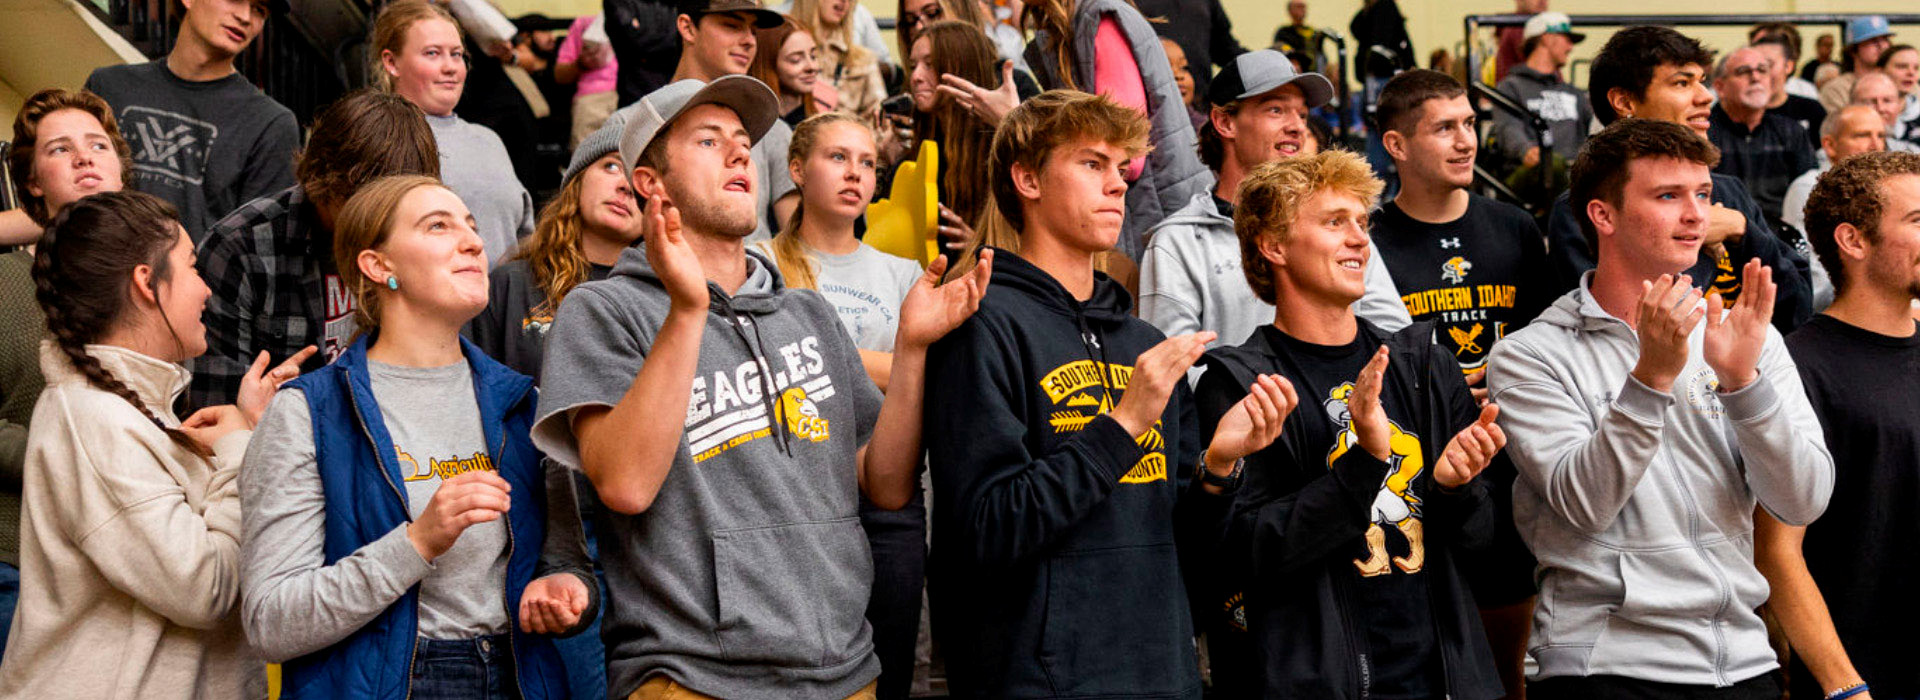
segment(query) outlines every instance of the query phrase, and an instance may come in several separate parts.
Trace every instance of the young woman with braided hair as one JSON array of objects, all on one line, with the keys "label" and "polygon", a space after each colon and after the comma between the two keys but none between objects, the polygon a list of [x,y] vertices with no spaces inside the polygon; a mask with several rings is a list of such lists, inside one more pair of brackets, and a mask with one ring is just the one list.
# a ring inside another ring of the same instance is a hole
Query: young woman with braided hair
[{"label": "young woman with braided hair", "polygon": [[79,199],[55,216],[35,251],[34,276],[49,335],[40,352],[45,382],[28,439],[21,532],[22,597],[0,674],[0,697],[196,698],[259,695],[261,665],[251,659],[232,613],[239,596],[240,507],[236,480],[252,426],[270,395],[294,370],[282,366],[269,375],[262,360],[248,374],[238,404],[206,408],[181,422],[170,408],[190,380],[182,364],[206,349],[200,314],[209,293],[194,268],[193,246],[170,204],[138,192],[107,192]]}]

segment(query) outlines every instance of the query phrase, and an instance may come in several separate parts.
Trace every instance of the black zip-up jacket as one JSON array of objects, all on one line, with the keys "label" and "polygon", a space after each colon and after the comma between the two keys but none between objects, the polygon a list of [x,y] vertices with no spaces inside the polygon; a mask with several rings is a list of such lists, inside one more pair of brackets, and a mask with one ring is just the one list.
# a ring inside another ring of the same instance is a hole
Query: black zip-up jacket
[{"label": "black zip-up jacket", "polygon": [[955,698],[1199,698],[1201,694],[1190,614],[1176,548],[1176,519],[1199,510],[1199,522],[1218,522],[1230,500],[1187,487],[1199,454],[1191,394],[1181,381],[1156,427],[1135,440],[1107,412],[1122,399],[1135,357],[1165,339],[1159,331],[1131,315],[1128,292],[1105,275],[1097,275],[1093,295],[1078,302],[1048,274],[1010,252],[997,251],[992,284],[975,315],[931,348],[925,414],[925,438],[933,483],[931,573],[932,628],[943,646]]},{"label": "black zip-up jacket", "polygon": [[[1219,522],[1216,556],[1227,576],[1245,581],[1247,623],[1261,698],[1362,699],[1369,697],[1367,639],[1355,598],[1360,577],[1350,558],[1362,546],[1374,503],[1391,467],[1361,449],[1350,449],[1328,466],[1329,443],[1311,441],[1307,420],[1329,421],[1319,402],[1303,392],[1276,442],[1247,459],[1245,483],[1235,494],[1230,514]],[[1431,481],[1431,472],[1448,440],[1475,420],[1479,411],[1451,354],[1433,350],[1431,325],[1419,322],[1389,336],[1362,319],[1360,334],[1391,348],[1382,397],[1403,408],[1395,423],[1419,437],[1426,453],[1424,500],[1425,579],[1447,696],[1459,700],[1481,700],[1504,695],[1474,600],[1457,562],[1460,550],[1482,548],[1493,538],[1495,513],[1486,481],[1478,479],[1451,493]],[[1210,350],[1197,401],[1211,423],[1243,396],[1258,374],[1280,374],[1303,387],[1302,370],[1288,349],[1277,344],[1273,327],[1263,327],[1243,345]]]}]

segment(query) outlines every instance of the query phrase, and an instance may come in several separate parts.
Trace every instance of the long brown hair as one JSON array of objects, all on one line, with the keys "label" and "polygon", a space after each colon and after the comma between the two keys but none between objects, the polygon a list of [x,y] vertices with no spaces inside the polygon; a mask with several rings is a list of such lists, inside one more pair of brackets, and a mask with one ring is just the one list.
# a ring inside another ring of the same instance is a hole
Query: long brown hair
[{"label": "long brown hair", "polygon": [[441,19],[453,24],[458,29],[459,23],[447,8],[429,0],[393,0],[380,10],[373,21],[372,42],[368,52],[368,59],[371,63],[370,73],[381,90],[389,91],[393,89],[391,76],[387,74],[383,64],[383,54],[390,51],[397,57],[403,51],[407,33],[413,24],[424,20]]},{"label": "long brown hair", "polygon": [[439,178],[440,164],[435,138],[419,107],[394,93],[362,88],[345,96],[323,110],[313,122],[312,135],[295,164],[295,175],[310,202],[329,202],[338,207],[364,185],[389,175],[416,174]]},{"label": "long brown hair", "polygon": [[536,315],[552,315],[569,291],[589,278],[592,265],[587,258],[582,243],[587,223],[579,205],[584,177],[591,165],[567,180],[559,191],[540,211],[534,232],[513,257],[527,260],[535,282],[543,294],[543,301],[531,311]]},{"label": "long brown hair", "polygon": [[[169,426],[150,410],[142,398],[91,355],[86,346],[101,340],[126,313],[133,272],[142,264],[151,268],[147,289],[158,298],[160,284],[173,276],[169,252],[180,240],[175,208],[157,197],[131,190],[93,194],[66,206],[54,217],[37,246],[33,268],[37,299],[45,315],[48,331],[56,346],[91,386],[124,398],[176,444],[204,457],[208,452],[181,431]],[[161,317],[171,333],[172,325],[161,308]]]},{"label": "long brown hair", "polygon": [[[985,169],[996,126],[983,121],[953,99],[940,94],[931,113],[915,120],[916,141],[933,140],[940,148],[940,201],[971,226],[977,226],[988,202],[987,179],[980,176]],[[936,74],[952,74],[990,90],[1000,88],[1002,75],[998,67],[999,59],[991,42],[978,28],[965,22],[948,20],[931,24],[919,36],[930,42],[931,67]]]},{"label": "long brown hair", "polygon": [[359,268],[357,258],[362,251],[381,248],[389,238],[395,215],[406,195],[421,187],[445,187],[439,179],[422,175],[397,175],[383,178],[363,187],[346,202],[337,218],[333,252],[335,264],[343,284],[351,293],[356,303],[355,320],[362,333],[378,329],[381,301],[378,293],[369,289],[374,285]]},{"label": "long brown hair", "polygon": [[[983,12],[976,0],[935,0],[935,4],[941,9],[940,16],[934,23],[951,20],[963,22],[978,27],[984,34],[992,22],[991,18]],[[906,0],[898,0],[896,11],[897,24],[896,39],[899,45],[900,63],[907,64],[911,53],[911,45],[925,28],[918,26],[919,17],[909,18],[906,8]]]},{"label": "long brown hair", "polygon": [[10,172],[14,187],[21,200],[21,207],[33,222],[42,226],[47,225],[55,212],[49,211],[43,198],[32,194],[28,187],[33,177],[33,157],[38,138],[37,129],[39,122],[52,113],[67,109],[79,110],[93,116],[103,127],[120,161],[122,178],[133,172],[130,147],[121,134],[112,109],[104,99],[86,90],[74,92],[55,88],[34,93],[22,106],[14,121],[12,144],[7,154]]},{"label": "long brown hair", "polygon": [[[794,33],[808,33],[792,17],[785,17],[780,24],[772,28],[756,29],[756,52],[748,70],[748,74],[773,88],[777,94],[784,94],[785,89],[780,77],[778,65],[784,44]],[[802,95],[803,114],[812,115],[817,109],[811,92]]]},{"label": "long brown hair", "polygon": [[[801,201],[780,232],[771,242],[770,246],[774,254],[774,260],[788,288],[817,289],[817,272],[808,254],[808,246],[800,239],[799,230],[805,210],[803,194]],[[872,128],[863,120],[853,115],[842,112],[828,112],[808,118],[794,128],[787,155],[789,166],[794,163],[804,163],[811,155],[820,131],[828,126],[842,123],[856,125],[866,129],[872,136]]]}]

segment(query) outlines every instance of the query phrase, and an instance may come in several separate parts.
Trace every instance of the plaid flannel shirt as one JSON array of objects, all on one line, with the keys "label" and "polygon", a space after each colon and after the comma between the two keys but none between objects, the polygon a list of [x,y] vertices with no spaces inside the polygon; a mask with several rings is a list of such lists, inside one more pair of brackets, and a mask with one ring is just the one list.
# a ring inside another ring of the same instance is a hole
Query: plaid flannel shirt
[{"label": "plaid flannel shirt", "polygon": [[[244,374],[259,351],[268,350],[276,364],[309,345],[319,345],[325,325],[321,259],[331,255],[331,235],[317,241],[313,235],[324,231],[315,210],[299,185],[246,203],[214,224],[200,245],[198,268],[212,292],[204,313],[208,351],[193,361],[189,399],[196,408],[234,402]],[[303,373],[324,366],[330,358],[319,352],[302,367]]]}]

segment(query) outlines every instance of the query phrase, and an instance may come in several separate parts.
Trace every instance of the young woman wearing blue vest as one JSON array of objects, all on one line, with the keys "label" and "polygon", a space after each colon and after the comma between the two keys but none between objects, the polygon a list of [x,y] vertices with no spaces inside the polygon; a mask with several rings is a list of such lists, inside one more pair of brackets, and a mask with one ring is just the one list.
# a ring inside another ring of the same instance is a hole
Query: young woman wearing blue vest
[{"label": "young woman wearing blue vest", "polygon": [[573,570],[538,578],[546,531],[542,458],[527,436],[536,400],[532,380],[492,360],[458,334],[488,303],[487,260],[472,216],[459,198],[431,177],[396,175],[366,186],[345,204],[336,227],[334,258],[363,334],[334,364],[293,382],[269,405],[248,451],[240,492],[245,511],[243,622],[253,648],[283,665],[283,698],[519,698],[533,700],[566,696],[564,673],[550,634],[582,618],[588,580]]},{"label": "young woman wearing blue vest", "polygon": [[167,202],[136,192],[105,192],[78,199],[58,212],[40,240],[33,268],[36,296],[45,315],[47,338],[39,344],[39,367],[45,378],[25,447],[20,552],[21,597],[0,677],[0,697],[178,698],[239,697],[264,688],[261,666],[250,658],[232,615],[239,593],[240,505],[234,485],[252,426],[279,380],[296,372],[297,363],[267,374],[264,358],[244,378],[239,403],[202,410],[182,422],[171,409],[190,379],[181,364],[206,351],[205,330],[199,319],[209,292],[194,268],[193,245]]}]

